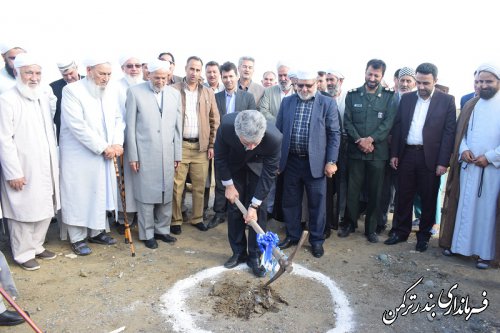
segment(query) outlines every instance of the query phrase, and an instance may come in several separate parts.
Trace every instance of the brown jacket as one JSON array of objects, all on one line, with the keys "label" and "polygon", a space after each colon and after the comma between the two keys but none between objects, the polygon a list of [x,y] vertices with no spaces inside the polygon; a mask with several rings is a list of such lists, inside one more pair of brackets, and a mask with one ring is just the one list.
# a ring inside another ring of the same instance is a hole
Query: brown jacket
[{"label": "brown jacket", "polygon": [[[451,248],[460,193],[460,175],[459,150],[460,144],[467,130],[470,117],[479,97],[474,97],[465,105],[458,118],[454,149],[450,163],[450,167],[445,192],[445,197],[442,210],[442,215],[440,231],[439,245],[444,248]],[[496,216],[496,241],[495,262],[497,266],[500,258],[500,196],[497,201]]]},{"label": "brown jacket", "polygon": [[[206,151],[210,148],[214,149],[215,136],[220,123],[220,117],[216,102],[214,93],[211,89],[206,87],[201,84],[198,84],[198,104],[197,106],[198,118],[199,136],[200,152]],[[171,86],[180,91],[182,102],[182,111],[183,123],[184,125],[186,101],[186,95],[184,89],[188,87],[184,79],[182,82],[177,82]]]}]

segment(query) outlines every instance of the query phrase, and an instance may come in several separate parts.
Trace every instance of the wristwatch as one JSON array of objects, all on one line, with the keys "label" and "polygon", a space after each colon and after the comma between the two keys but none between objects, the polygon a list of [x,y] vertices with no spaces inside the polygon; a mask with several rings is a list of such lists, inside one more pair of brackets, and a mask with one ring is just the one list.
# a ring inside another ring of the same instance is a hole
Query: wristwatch
[{"label": "wristwatch", "polygon": [[256,210],[260,209],[259,208],[259,205],[255,204],[256,203],[252,203],[251,202],[250,207]]},{"label": "wristwatch", "polygon": [[328,161],[327,164],[334,165],[336,165],[336,162],[332,161]]}]

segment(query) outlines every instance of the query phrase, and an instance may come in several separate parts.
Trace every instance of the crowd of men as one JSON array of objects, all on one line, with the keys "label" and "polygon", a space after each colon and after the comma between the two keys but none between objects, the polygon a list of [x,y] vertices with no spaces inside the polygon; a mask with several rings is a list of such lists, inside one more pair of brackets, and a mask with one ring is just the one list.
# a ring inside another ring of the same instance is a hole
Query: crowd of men
[{"label": "crowd of men", "polygon": [[[43,70],[38,59],[20,46],[2,45],[1,53],[6,66],[0,71],[0,133],[1,201],[4,219],[8,223],[13,260],[26,270],[40,269],[39,260],[55,259],[55,254],[43,246],[50,220],[57,214],[60,220],[61,239],[68,238],[73,252],[83,256],[93,253],[89,243],[111,245],[117,241],[109,235],[107,213],[116,210],[116,229],[123,233],[123,220],[137,221],[140,240],[150,249],[158,248],[157,240],[173,244],[187,221],[202,232],[227,221],[231,257],[224,265],[229,269],[245,261],[257,277],[265,274],[258,260],[259,252],[253,231],[245,237],[245,223],[255,219],[265,230],[267,218],[273,217],[285,223],[287,236],[278,244],[282,249],[297,245],[304,227],[308,229],[312,255],[319,258],[324,254],[323,242],[337,228],[339,237],[347,237],[357,229],[360,215],[365,214],[364,235],[369,242],[375,243],[387,225],[387,214],[394,196],[394,215],[387,246],[406,241],[411,231],[414,200],[419,197],[422,211],[418,226],[416,251],[426,251],[441,203],[438,196],[441,177],[450,170],[444,204],[440,243],[446,255],[478,256],[477,268],[486,268],[499,257],[500,127],[500,68],[492,64],[482,64],[474,74],[475,92],[466,96],[457,124],[455,98],[437,88],[438,68],[430,63],[400,68],[395,75],[395,90],[383,85],[386,63],[376,58],[367,62],[363,85],[347,92],[341,88],[345,76],[335,70],[307,71],[280,63],[274,71],[264,72],[261,85],[253,80],[255,59],[241,56],[238,63],[209,61],[205,64],[197,55],[187,58],[184,78],[173,75],[176,63],[172,52],[162,52],[153,60],[144,61],[131,54],[119,60],[124,78],[113,82],[111,59],[96,57],[85,62],[85,75],[80,75],[74,59],[57,63],[62,78],[45,87],[41,82]],[[115,164],[124,170],[127,217],[123,213],[115,172]],[[215,181],[214,217],[208,220],[206,214],[213,172]],[[187,219],[184,205],[186,184],[190,184],[193,214]],[[249,211],[244,217],[233,203],[240,199]]]}]

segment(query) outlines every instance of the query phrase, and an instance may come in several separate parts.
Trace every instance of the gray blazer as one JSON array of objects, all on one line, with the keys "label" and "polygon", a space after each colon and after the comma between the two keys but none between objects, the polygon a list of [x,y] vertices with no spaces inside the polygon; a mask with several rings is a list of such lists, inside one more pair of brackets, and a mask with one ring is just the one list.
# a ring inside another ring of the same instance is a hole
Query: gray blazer
[{"label": "gray blazer", "polygon": [[[253,95],[249,93],[242,90],[236,90],[235,108],[235,112],[247,110],[255,110],[257,109],[254,97]],[[220,116],[221,118],[227,114],[226,105],[226,101],[225,90],[215,94],[215,97]]]},{"label": "gray blazer", "polygon": [[161,113],[154,93],[148,82],[130,87],[127,93],[126,108],[126,148],[130,161],[139,161],[140,165],[139,172],[133,174],[134,196],[141,203],[169,203],[172,199],[174,176],[174,161],[182,160],[182,120],[181,97],[179,91],[169,86],[165,86],[163,92],[163,105]]},{"label": "gray blazer", "polygon": [[281,102],[281,89],[279,85],[275,85],[265,89],[263,96],[260,101],[259,107],[259,111],[265,116],[268,121],[275,122],[277,114],[278,114]]}]

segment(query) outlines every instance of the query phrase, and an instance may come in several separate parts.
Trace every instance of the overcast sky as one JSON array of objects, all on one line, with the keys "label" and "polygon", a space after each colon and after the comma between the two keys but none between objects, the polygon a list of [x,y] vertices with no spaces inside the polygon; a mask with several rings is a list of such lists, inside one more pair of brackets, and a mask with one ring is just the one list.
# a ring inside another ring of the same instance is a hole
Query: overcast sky
[{"label": "overcast sky", "polygon": [[72,57],[81,62],[87,57],[97,54],[105,54],[116,63],[116,77],[120,77],[118,59],[125,54],[136,54],[147,61],[164,51],[170,51],[176,58],[176,74],[182,76],[186,58],[192,55],[200,56],[206,62],[210,60],[237,62],[239,56],[250,55],[256,59],[254,81],[260,81],[263,71],[274,70],[278,61],[289,62],[293,67],[313,70],[332,68],[341,71],[346,77],[345,88],[357,87],[363,83],[366,62],[372,58],[380,58],[387,63],[386,80],[392,84],[393,71],[402,66],[414,67],[423,62],[432,62],[439,67],[439,83],[449,86],[456,98],[472,90],[474,70],[480,63],[493,60],[500,63],[498,0],[455,2],[434,0],[404,1],[400,0],[358,1],[278,1],[274,0],[234,1],[166,1],[152,0],[132,1],[80,0],[20,1],[3,2],[0,17],[1,37],[43,57],[45,80],[49,82],[59,78],[55,62]]}]

